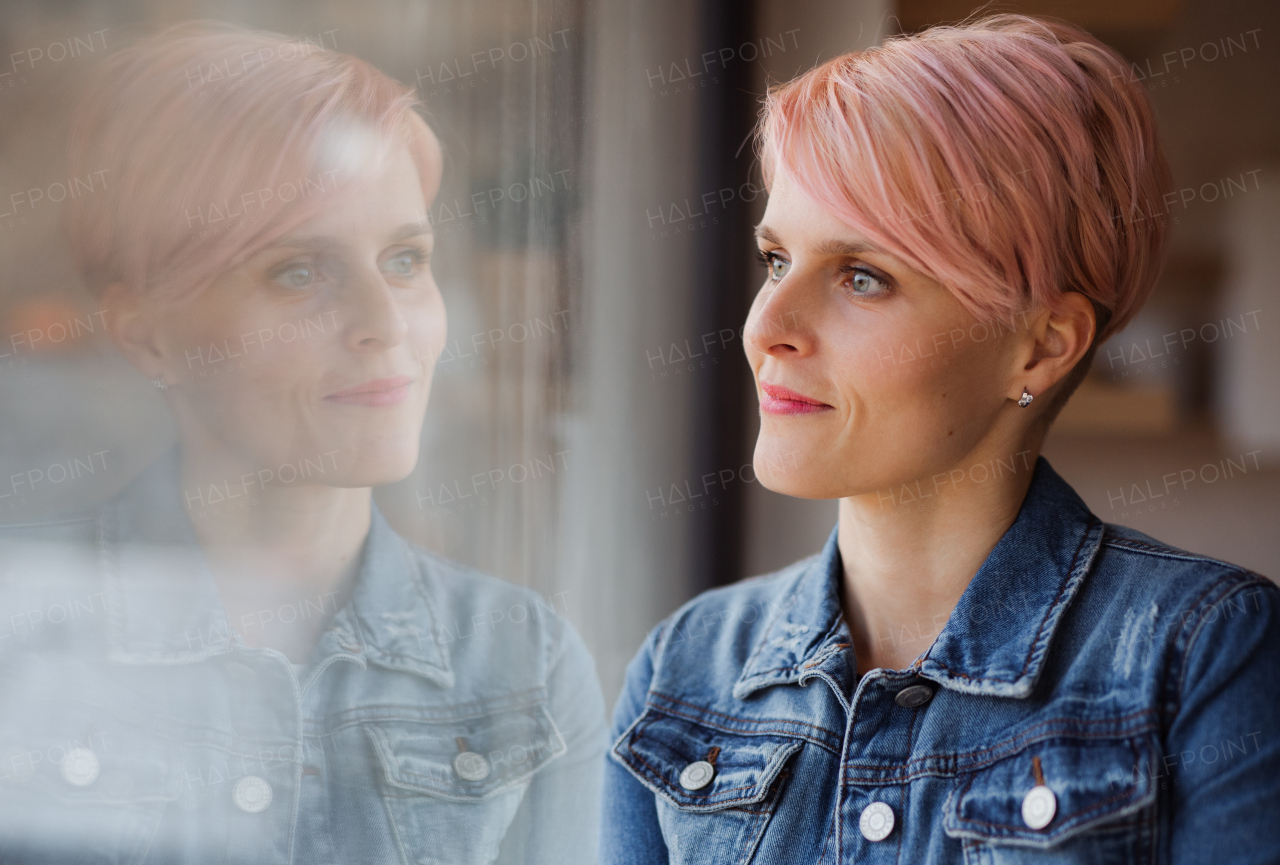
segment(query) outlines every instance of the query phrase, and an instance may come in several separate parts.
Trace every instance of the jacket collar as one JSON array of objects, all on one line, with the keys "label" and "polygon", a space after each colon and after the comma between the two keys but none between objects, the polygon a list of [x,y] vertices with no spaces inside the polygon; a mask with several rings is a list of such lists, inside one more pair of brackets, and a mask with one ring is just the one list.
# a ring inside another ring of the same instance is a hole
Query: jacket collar
[{"label": "jacket collar", "polygon": [[[106,589],[108,655],[113,662],[125,664],[181,664],[248,648],[229,622],[180,492],[180,452],[176,447],[141,474],[125,491],[102,507],[97,520],[97,547]],[[311,657],[316,664],[335,654],[422,676],[445,688],[455,683],[447,651],[435,636],[439,619],[429,598],[433,578],[405,540],[390,527],[375,503],[350,603],[335,614]]]},{"label": "jacket collar", "polygon": [[[1057,626],[1075,597],[1101,545],[1103,526],[1069,485],[1040,457],[1017,517],[978,570],[929,650],[909,670],[959,692],[1019,698],[1030,695],[1042,670]],[[833,531],[823,550],[781,587],[783,596],[773,617],[757,638],[733,694],[740,699],[769,684],[802,683],[809,675],[839,675],[843,670],[832,665],[851,639],[842,618],[839,597],[843,568],[837,544],[837,531]]]}]

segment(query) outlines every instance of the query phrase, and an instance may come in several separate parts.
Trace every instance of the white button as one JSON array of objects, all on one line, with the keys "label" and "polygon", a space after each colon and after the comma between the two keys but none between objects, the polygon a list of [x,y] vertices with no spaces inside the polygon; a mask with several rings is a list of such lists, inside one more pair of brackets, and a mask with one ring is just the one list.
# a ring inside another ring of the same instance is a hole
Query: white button
[{"label": "white button", "polygon": [[270,804],[272,800],[272,788],[268,781],[258,776],[246,776],[237,781],[232,792],[233,803],[241,810],[248,813],[258,813],[265,810]]},{"label": "white button", "polygon": [[895,818],[892,809],[885,802],[871,802],[860,814],[859,827],[862,835],[869,841],[876,842],[883,840],[891,834],[895,824]]},{"label": "white button", "polygon": [[682,787],[688,790],[697,790],[706,787],[713,779],[715,775],[715,768],[710,762],[700,760],[687,765],[681,773],[679,780]]},{"label": "white button", "polygon": [[483,756],[475,752],[469,751],[463,751],[454,757],[453,766],[455,773],[463,780],[473,782],[483,780],[490,774],[491,768],[489,761]]},{"label": "white button", "polygon": [[91,784],[98,778],[100,771],[100,760],[93,751],[85,748],[72,748],[65,756],[61,764],[61,774],[65,781],[74,786],[87,786]]},{"label": "white button", "polygon": [[1054,818],[1056,811],[1056,796],[1049,787],[1042,785],[1036,785],[1028,792],[1022,803],[1022,816],[1026,825],[1033,830],[1038,830],[1047,826]]}]

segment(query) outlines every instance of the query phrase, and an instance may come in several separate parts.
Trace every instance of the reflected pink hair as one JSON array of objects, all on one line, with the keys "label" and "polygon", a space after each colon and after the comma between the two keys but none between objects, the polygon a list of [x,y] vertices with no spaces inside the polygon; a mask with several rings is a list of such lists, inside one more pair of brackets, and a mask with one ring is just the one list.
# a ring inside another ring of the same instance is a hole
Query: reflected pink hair
[{"label": "reflected pink hair", "polygon": [[69,157],[73,173],[106,170],[107,190],[68,199],[62,216],[76,262],[91,292],[98,296],[112,282],[159,297],[191,296],[221,274],[323,209],[336,195],[373,175],[396,147],[407,146],[418,171],[427,204],[435,196],[441,161],[438,142],[414,108],[417,94],[360,59],[276,34],[207,22],[180,24],[110,56],[99,69],[76,114]]},{"label": "reflected pink hair", "polygon": [[1077,291],[1089,298],[1100,313],[1094,346],[1126,324],[1148,296],[1160,272],[1166,225],[1146,215],[1160,212],[1170,177],[1148,101],[1119,55],[1072,25],[1016,15],[999,15],[956,26],[940,26],[863,51],[844,55],[770,91],[760,126],[761,154],[767,186],[780,168],[806,194],[876,244],[947,287],[980,320],[1004,319],[1029,306],[1056,307],[1063,291]]}]

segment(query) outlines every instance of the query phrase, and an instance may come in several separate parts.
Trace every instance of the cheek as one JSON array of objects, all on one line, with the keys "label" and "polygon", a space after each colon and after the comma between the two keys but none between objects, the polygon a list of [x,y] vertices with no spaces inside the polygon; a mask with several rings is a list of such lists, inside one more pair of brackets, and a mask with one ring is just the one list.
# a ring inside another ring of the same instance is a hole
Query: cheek
[{"label": "cheek", "polygon": [[[282,395],[309,392],[329,365],[324,359],[333,354],[341,337],[339,330],[340,320],[335,311],[297,307],[265,310],[228,307],[211,307],[192,312],[182,333],[176,359],[194,391],[210,396],[221,394],[233,403],[251,404],[266,400],[278,401]],[[233,406],[223,405],[223,410],[232,410]]]},{"label": "cheek", "polygon": [[408,328],[408,335],[415,357],[430,367],[435,363],[443,349],[447,336],[447,315],[441,294],[433,284],[420,300],[402,307],[402,314],[405,318]]},{"label": "cheek", "polygon": [[856,423],[885,424],[887,436],[909,439],[944,436],[979,415],[994,367],[995,353],[990,347],[955,345],[934,335],[947,333],[945,327],[918,329],[906,333],[889,329],[864,335],[843,345],[838,353],[844,394]]}]

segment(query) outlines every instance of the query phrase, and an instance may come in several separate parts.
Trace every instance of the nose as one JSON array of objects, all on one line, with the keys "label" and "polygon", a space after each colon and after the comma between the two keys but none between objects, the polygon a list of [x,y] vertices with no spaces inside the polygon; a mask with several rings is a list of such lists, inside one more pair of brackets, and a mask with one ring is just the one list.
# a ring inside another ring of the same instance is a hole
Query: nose
[{"label": "nose", "polygon": [[749,350],[779,358],[805,356],[813,351],[814,341],[812,333],[807,325],[803,301],[806,299],[802,283],[793,277],[797,275],[794,270],[779,282],[765,287],[758,295],[749,314],[744,333],[744,345]]},{"label": "nose", "polygon": [[343,288],[340,304],[340,313],[344,326],[344,344],[354,350],[383,349],[397,346],[404,341],[408,332],[408,325],[395,294],[377,268],[362,268],[358,272],[352,273]]}]

